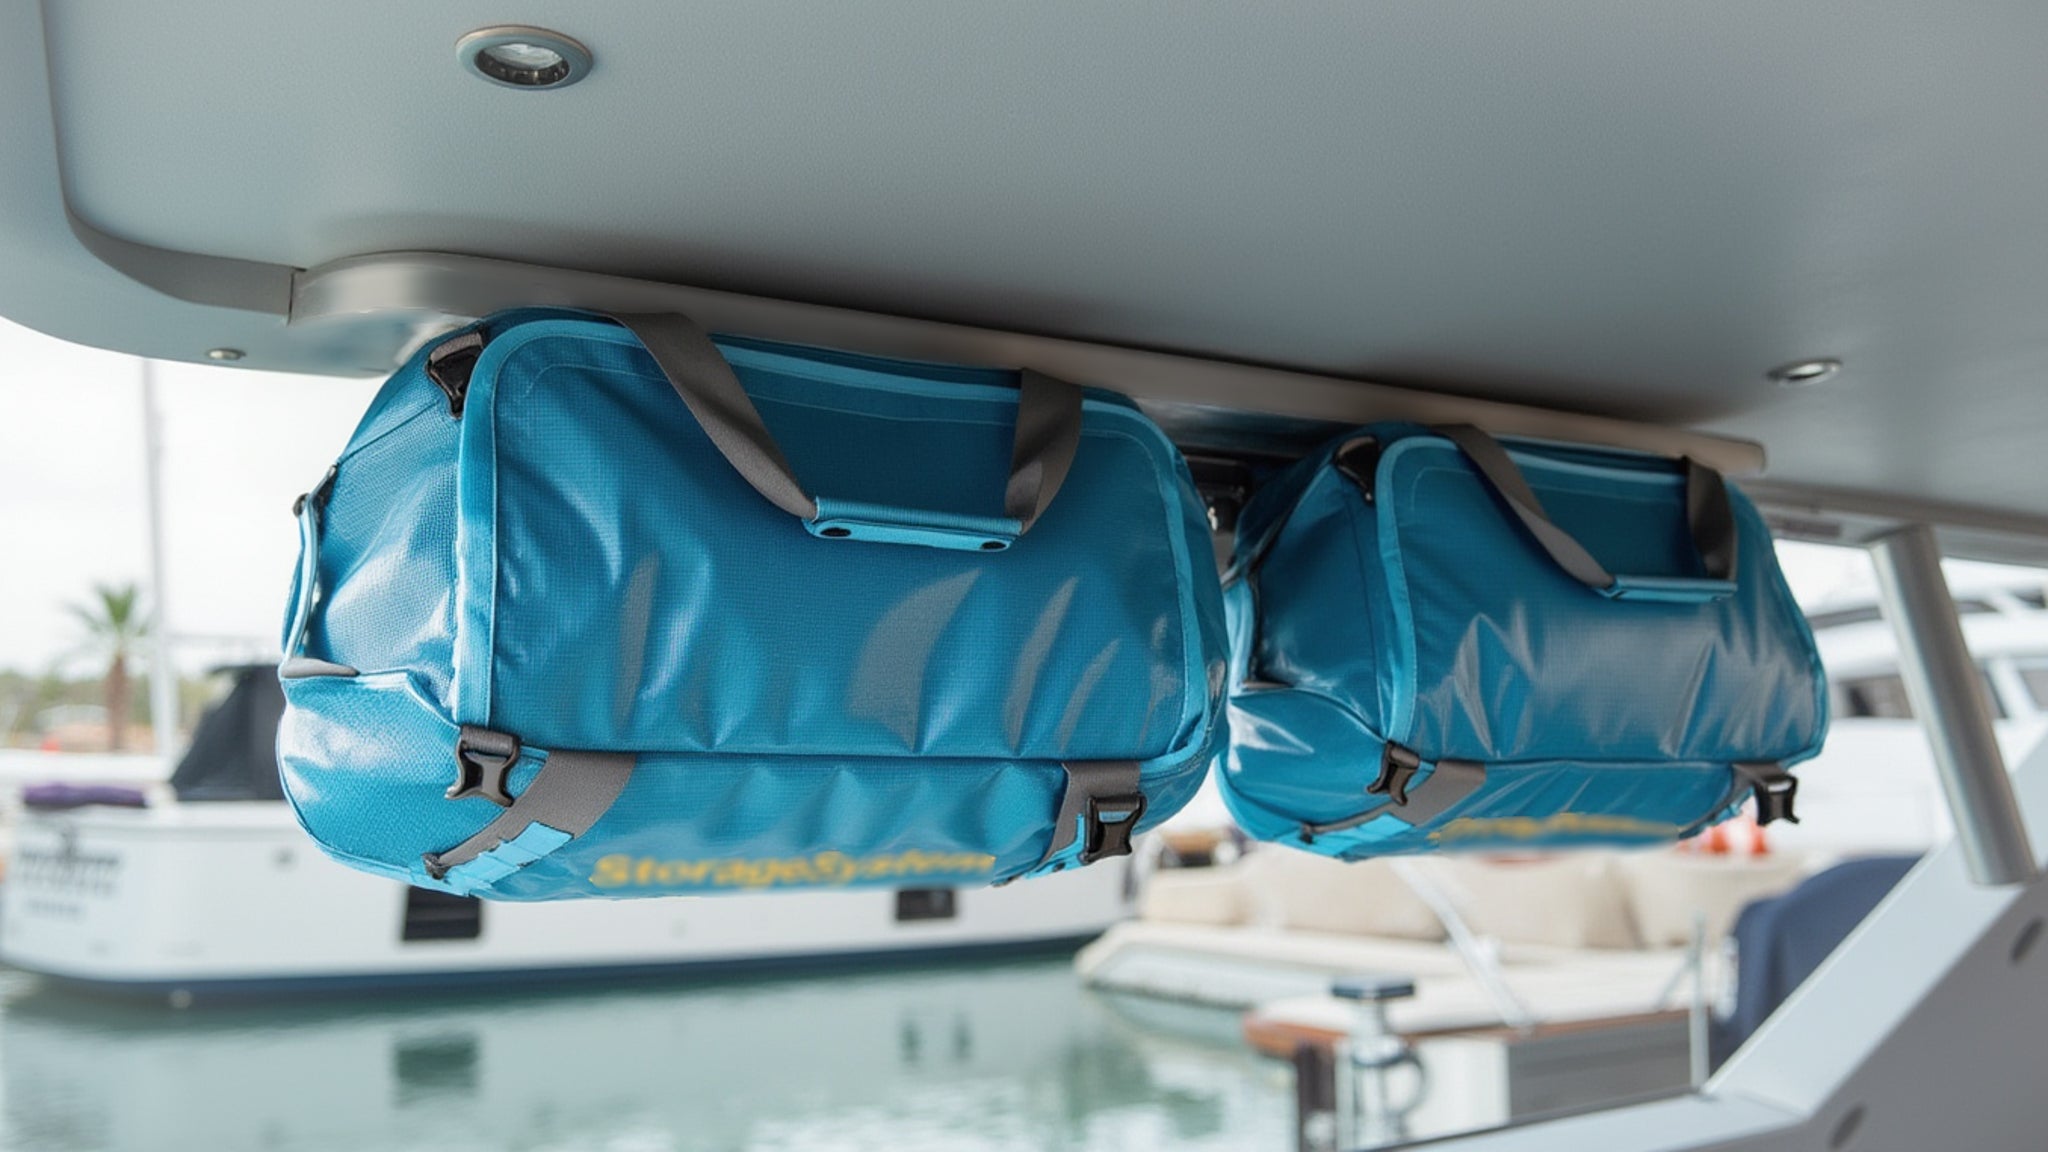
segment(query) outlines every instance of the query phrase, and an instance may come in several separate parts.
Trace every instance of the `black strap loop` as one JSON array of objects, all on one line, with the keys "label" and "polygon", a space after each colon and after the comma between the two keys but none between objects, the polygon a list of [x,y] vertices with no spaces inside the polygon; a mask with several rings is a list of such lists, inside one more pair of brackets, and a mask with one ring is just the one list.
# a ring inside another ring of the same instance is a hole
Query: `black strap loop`
[{"label": "black strap loop", "polygon": [[1051,838],[1038,866],[1042,868],[1078,840],[1083,842],[1077,863],[1085,865],[1110,856],[1130,854],[1133,834],[1146,806],[1139,764],[1128,761],[1065,762],[1066,781]]},{"label": "black strap loop", "polygon": [[1799,780],[1775,763],[1737,763],[1732,766],[1738,777],[1751,785],[1756,805],[1756,822],[1761,827],[1781,819],[1794,825],[1800,822],[1794,810]]},{"label": "black strap loop", "polygon": [[485,345],[485,338],[481,331],[473,330],[443,342],[430,353],[425,366],[426,375],[447,397],[451,416],[459,419],[463,414],[470,377]]},{"label": "black strap loop", "polygon": [[480,796],[502,807],[510,807],[514,801],[507,789],[507,777],[521,755],[521,744],[516,736],[473,725],[461,726],[455,748],[456,778],[445,794],[450,800]]},{"label": "black strap loop", "polygon": [[1378,776],[1365,789],[1368,794],[1388,796],[1392,804],[1399,806],[1406,805],[1408,801],[1407,785],[1421,769],[1421,759],[1417,754],[1402,746],[1390,742],[1383,747]]}]

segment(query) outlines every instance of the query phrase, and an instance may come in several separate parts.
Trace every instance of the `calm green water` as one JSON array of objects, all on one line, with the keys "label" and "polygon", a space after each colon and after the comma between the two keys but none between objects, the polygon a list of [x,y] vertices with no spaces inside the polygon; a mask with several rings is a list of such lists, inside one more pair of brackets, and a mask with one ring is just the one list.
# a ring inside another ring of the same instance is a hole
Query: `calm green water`
[{"label": "calm green water", "polygon": [[[1079,987],[1065,958],[997,965],[928,967],[832,977],[570,993],[362,999],[293,1006],[164,1008],[96,1002],[46,990],[32,977],[0,970],[0,1147],[9,1152],[317,1150],[716,1152],[727,1150],[1005,1150],[1292,1149],[1290,1075],[1231,1043],[1229,1017],[1139,1021],[1153,1007],[1104,998]],[[1189,1035],[1188,1025],[1207,1026],[1214,1039]]]}]

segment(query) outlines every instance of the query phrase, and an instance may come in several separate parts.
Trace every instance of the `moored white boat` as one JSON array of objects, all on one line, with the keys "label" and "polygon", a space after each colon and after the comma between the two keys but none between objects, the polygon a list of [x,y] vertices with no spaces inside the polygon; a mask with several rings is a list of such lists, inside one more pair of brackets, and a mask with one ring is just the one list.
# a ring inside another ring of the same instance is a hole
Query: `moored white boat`
[{"label": "moored white boat", "polygon": [[276,722],[249,724],[250,715],[275,706],[275,680],[266,669],[245,669],[233,694],[202,725],[172,783],[183,802],[156,788],[146,807],[91,806],[23,812],[16,829],[0,910],[0,961],[73,984],[186,998],[191,996],[678,973],[746,972],[893,958],[1001,952],[1079,944],[1127,916],[1133,899],[1129,857],[1004,887],[776,891],[761,887],[698,897],[492,904],[421,890],[347,869],[323,856],[279,799],[218,799],[277,794],[269,737]]},{"label": "moored white boat", "polygon": [[487,903],[419,890],[350,870],[325,858],[301,832],[284,803],[255,801],[27,813],[18,827],[0,921],[0,960],[31,972],[105,988],[187,995],[656,973],[677,970],[756,972],[773,966],[1046,947],[1092,937],[1127,914],[1127,860],[997,888],[752,892],[696,897],[533,904]]}]

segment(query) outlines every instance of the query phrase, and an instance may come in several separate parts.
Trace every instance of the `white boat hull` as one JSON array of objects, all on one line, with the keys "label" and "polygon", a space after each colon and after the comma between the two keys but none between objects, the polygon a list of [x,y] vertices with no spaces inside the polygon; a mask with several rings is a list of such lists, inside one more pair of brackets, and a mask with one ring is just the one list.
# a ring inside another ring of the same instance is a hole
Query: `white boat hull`
[{"label": "white boat hull", "polygon": [[[802,891],[611,901],[482,904],[472,938],[405,938],[435,932],[430,909],[408,908],[408,887],[342,867],[323,856],[277,803],[213,803],[26,814],[18,827],[0,914],[0,960],[26,970],[75,982],[140,991],[200,993],[622,974],[677,969],[759,971],[769,967],[924,953],[961,953],[1075,942],[1095,935],[1130,912],[1129,861],[1119,860],[1005,887],[958,889],[949,917],[901,920],[895,890]],[[442,933],[468,934],[467,913],[442,900]]]}]

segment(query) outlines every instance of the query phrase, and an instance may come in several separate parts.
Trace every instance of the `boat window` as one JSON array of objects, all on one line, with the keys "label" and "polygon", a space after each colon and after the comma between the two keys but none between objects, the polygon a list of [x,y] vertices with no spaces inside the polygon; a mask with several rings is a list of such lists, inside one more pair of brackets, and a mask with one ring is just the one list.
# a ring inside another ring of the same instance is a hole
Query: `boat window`
[{"label": "boat window", "polygon": [[408,887],[401,938],[405,942],[441,940],[474,940],[480,938],[482,925],[482,902],[475,898],[414,887]]},{"label": "boat window", "polygon": [[1845,718],[1909,719],[1912,713],[1902,678],[1896,674],[1844,681],[1840,688],[1842,703],[1840,714]]},{"label": "boat window", "polygon": [[2016,667],[2034,704],[2043,708],[2048,708],[2048,656],[2026,658],[2016,661]]},{"label": "boat window", "polygon": [[896,921],[951,920],[957,916],[957,903],[955,890],[948,888],[916,888],[897,890],[895,905],[895,917]]},{"label": "boat window", "polygon": [[[1835,692],[1835,713],[1840,718],[1911,719],[1913,714],[1902,677],[1896,673],[1840,681]],[[2006,719],[2008,712],[1988,669],[1980,663],[1978,670],[1981,684],[1995,719]],[[2048,661],[2034,675],[2040,678],[2040,687],[2036,688],[2034,679],[2029,679],[2029,690],[2039,702],[2048,690]]]}]

